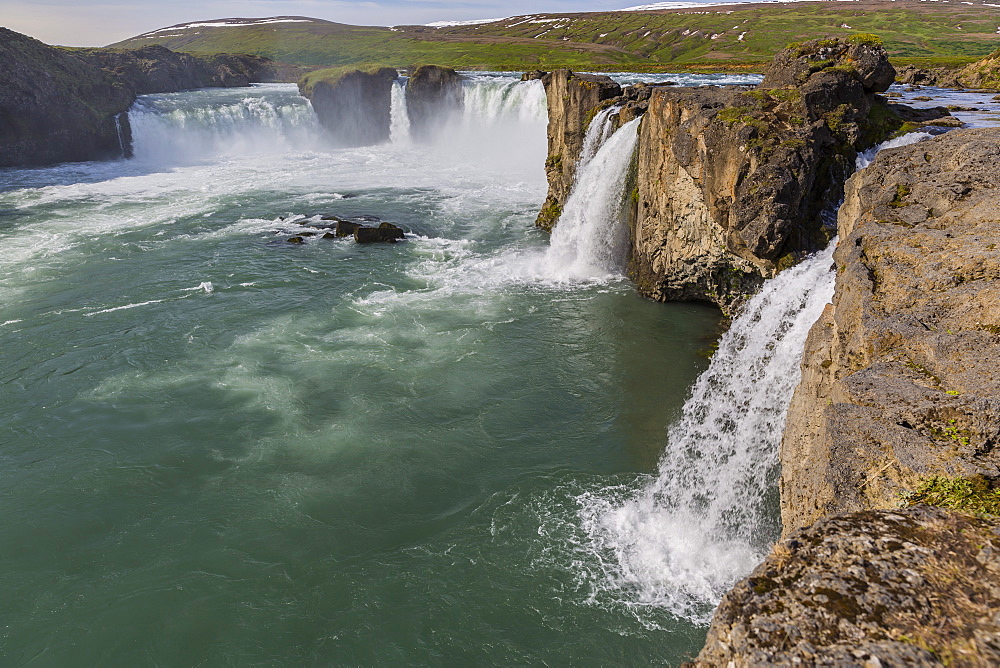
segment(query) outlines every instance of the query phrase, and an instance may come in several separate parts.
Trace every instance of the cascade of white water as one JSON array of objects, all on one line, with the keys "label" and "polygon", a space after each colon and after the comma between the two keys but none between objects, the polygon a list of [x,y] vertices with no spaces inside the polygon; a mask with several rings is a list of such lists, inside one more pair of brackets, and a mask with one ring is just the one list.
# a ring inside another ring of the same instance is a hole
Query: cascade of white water
[{"label": "cascade of white water", "polygon": [[[713,608],[732,584],[760,562],[780,532],[777,511],[778,450],[791,397],[800,379],[800,364],[807,333],[833,295],[836,274],[830,269],[835,240],[828,248],[767,282],[746,306],[722,339],[709,367],[697,380],[678,420],[668,431],[667,445],[656,475],[638,491],[624,494],[621,487],[578,496],[588,552],[599,565],[596,594],[622,598],[625,603],[655,606],[700,623],[708,623]],[[880,150],[910,144],[929,137],[926,133],[913,133],[876,146],[858,157],[858,169],[866,167]]]},{"label": "cascade of white water", "polygon": [[495,78],[476,78],[463,82],[465,123],[479,125],[504,121],[545,122],[547,115],[545,90],[540,80],[522,81],[506,79],[500,79]]},{"label": "cascade of white water", "polygon": [[858,154],[856,161],[856,170],[860,170],[871,164],[878,152],[882,150],[906,146],[923,140],[932,137],[931,133],[921,132],[913,132],[887,141],[870,148]]},{"label": "cascade of white water", "polygon": [[121,123],[121,117],[124,112],[114,115],[117,135],[122,158],[128,158],[128,150],[126,146]]},{"label": "cascade of white water", "polygon": [[638,139],[638,127],[641,119],[634,119],[623,125],[601,145],[599,138],[605,131],[608,118],[597,116],[590,125],[584,143],[598,146],[592,158],[579,165],[572,191],[553,231],[549,247],[544,258],[545,272],[549,277],[561,280],[598,279],[621,273],[628,242],[628,229],[623,219],[625,188],[629,168]]},{"label": "cascade of white water", "polygon": [[182,96],[175,94],[141,96],[128,112],[132,131],[134,152],[136,159],[149,161],[198,159],[215,155],[238,155],[283,152],[292,147],[306,148],[315,146],[316,140],[320,135],[318,123],[308,101],[290,92],[281,96],[268,96],[260,93],[248,94],[244,91],[207,89]]},{"label": "cascade of white water", "polygon": [[669,430],[666,448],[656,478],[625,501],[591,493],[580,497],[582,522],[605,572],[604,584],[638,602],[667,608],[676,615],[704,622],[725,591],[761,559],[781,529],[774,519],[777,454],[789,401],[800,376],[799,368],[805,337],[833,293],[834,275],[830,268],[834,245],[766,283],[760,292],[752,298],[724,336],[708,370],[700,376],[678,422]]},{"label": "cascade of white water", "polygon": [[400,78],[395,81],[391,90],[390,123],[390,141],[394,144],[407,144],[410,140],[410,122],[407,109],[405,88],[406,84],[406,78]]},{"label": "cascade of white water", "polygon": [[592,160],[601,146],[609,139],[613,132],[615,127],[612,116],[620,111],[621,106],[615,105],[601,110],[591,121],[585,136],[578,167],[581,168]]}]

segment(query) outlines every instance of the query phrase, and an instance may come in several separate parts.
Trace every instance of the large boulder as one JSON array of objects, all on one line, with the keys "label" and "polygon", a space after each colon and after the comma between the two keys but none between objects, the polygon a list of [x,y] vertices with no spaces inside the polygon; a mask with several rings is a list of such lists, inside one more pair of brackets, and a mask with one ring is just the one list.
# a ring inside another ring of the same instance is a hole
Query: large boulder
[{"label": "large boulder", "polygon": [[845,73],[860,83],[866,93],[884,92],[894,82],[896,71],[889,62],[881,40],[873,35],[855,35],[846,40],[834,39],[814,40],[790,46],[777,54],[766,70],[762,88],[777,88],[803,85],[817,72],[832,71]]},{"label": "large boulder", "polygon": [[407,110],[412,136],[418,139],[428,139],[434,136],[448,121],[455,114],[461,111],[464,105],[464,95],[461,75],[451,68],[424,64],[411,73],[406,85],[406,94]]},{"label": "large boulder", "polygon": [[394,68],[373,66],[366,68],[347,67],[319,70],[305,75],[298,83],[301,94],[310,100],[321,124],[337,144],[344,146],[366,146],[388,141],[390,137],[390,112],[392,87],[399,74]]}]

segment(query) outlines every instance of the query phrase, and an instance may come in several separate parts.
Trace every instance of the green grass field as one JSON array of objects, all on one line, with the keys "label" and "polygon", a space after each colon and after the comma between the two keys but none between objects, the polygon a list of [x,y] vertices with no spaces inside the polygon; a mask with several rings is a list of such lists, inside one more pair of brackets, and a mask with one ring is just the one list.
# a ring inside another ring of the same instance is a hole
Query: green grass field
[{"label": "green grass field", "polygon": [[1000,8],[981,3],[932,3],[915,0],[861,0],[857,2],[816,2],[779,5],[738,5],[692,10],[529,15],[480,25],[447,27],[403,26],[392,28],[351,26],[323,21],[169,30],[144,38],[134,38],[112,45],[132,48],[148,44],[162,44],[172,49],[198,53],[221,52],[251,53],[310,68],[376,62],[401,67],[431,62],[463,69],[520,70],[534,68],[614,69],[657,72],[693,69],[758,69],[789,42],[867,32],[880,34],[895,64],[963,65],[1000,48]]}]

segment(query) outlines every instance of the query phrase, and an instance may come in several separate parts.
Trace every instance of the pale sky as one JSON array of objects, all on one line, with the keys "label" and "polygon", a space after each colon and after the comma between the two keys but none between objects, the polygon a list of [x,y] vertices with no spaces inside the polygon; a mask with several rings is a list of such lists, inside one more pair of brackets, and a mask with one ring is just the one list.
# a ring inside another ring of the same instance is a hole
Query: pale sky
[{"label": "pale sky", "polygon": [[244,17],[249,18],[283,15],[305,16],[358,25],[381,25],[422,24],[436,21],[482,19],[545,12],[577,12],[612,10],[642,4],[653,0],[512,0],[505,2],[498,0],[379,0],[361,1],[339,0],[137,0],[133,2],[110,0],[0,0],[0,25],[36,38],[46,43],[70,46],[102,46],[155,29],[181,23],[222,18]]}]

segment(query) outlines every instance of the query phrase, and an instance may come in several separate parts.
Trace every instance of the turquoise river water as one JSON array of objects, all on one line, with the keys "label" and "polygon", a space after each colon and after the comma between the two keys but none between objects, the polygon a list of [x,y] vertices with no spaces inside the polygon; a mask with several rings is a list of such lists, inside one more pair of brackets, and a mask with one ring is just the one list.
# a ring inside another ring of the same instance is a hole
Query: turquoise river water
[{"label": "turquoise river water", "polygon": [[[467,84],[465,110],[432,145],[410,143],[397,90],[392,143],[361,149],[328,147],[307,104],[290,85],[146,96],[131,110],[135,159],[0,172],[0,663],[7,665],[661,665],[678,663],[701,648],[710,612],[727,587],[750,568],[776,533],[773,495],[750,499],[765,507],[763,537],[731,545],[700,542],[698,520],[685,521],[684,546],[643,546],[640,532],[664,536],[663,511],[639,498],[666,475],[687,479],[699,462],[672,458],[668,473],[660,465],[667,439],[720,331],[717,311],[698,304],[655,304],[638,297],[613,263],[592,266],[551,252],[549,238],[532,226],[545,192],[545,107],[540,83],[484,75]],[[397,223],[409,233],[402,243],[372,246],[315,236],[298,246],[284,241],[328,215]]]}]

